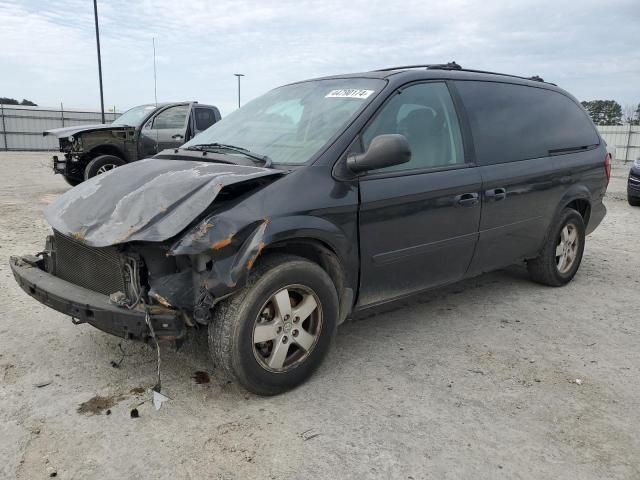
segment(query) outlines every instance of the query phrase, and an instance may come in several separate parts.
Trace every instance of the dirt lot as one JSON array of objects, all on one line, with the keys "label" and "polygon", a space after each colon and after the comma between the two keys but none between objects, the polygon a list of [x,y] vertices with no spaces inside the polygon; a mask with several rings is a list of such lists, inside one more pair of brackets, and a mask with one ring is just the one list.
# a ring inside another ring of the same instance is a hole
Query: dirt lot
[{"label": "dirt lot", "polygon": [[[602,226],[588,238],[583,264],[575,280],[565,288],[553,289],[530,283],[521,267],[486,275],[385,309],[380,313],[342,325],[329,359],[310,381],[293,392],[274,398],[256,397],[225,381],[210,363],[203,338],[194,337],[179,352],[163,347],[163,388],[172,399],[157,412],[151,407],[148,388],[154,384],[154,351],[145,345],[122,341],[87,326],[73,326],[69,318],[37,304],[17,287],[8,268],[9,255],[39,251],[48,229],[41,212],[50,201],[68,188],[61,177],[50,174],[46,154],[0,154],[0,344],[0,478],[37,479],[53,475],[63,479],[182,478],[246,479],[253,478],[331,479],[560,478],[567,479],[640,478],[640,254],[640,208],[629,208],[624,192],[626,169],[616,169],[607,202],[609,213]],[[139,418],[130,418],[133,407],[139,410]]]}]

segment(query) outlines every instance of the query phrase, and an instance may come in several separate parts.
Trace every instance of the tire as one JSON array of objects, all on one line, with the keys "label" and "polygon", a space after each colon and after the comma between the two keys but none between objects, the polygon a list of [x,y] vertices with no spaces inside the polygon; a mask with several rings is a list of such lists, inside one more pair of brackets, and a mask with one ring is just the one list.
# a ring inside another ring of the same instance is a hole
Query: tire
[{"label": "tire", "polygon": [[[582,216],[575,210],[566,207],[560,214],[551,227],[538,257],[527,262],[527,266],[531,279],[541,284],[558,287],[567,284],[575,275],[580,265],[584,250],[585,242],[585,228]],[[567,237],[572,238],[571,232],[575,232],[575,243],[570,241],[563,244],[563,239]],[[566,257],[557,253],[563,250],[568,252]],[[565,263],[561,263],[564,258]]]},{"label": "tire", "polygon": [[80,180],[74,177],[70,177],[66,175],[63,175],[64,180],[71,186],[73,187],[79,185],[84,180]]},{"label": "tire", "polygon": [[628,202],[630,206],[640,206],[640,197],[636,197],[629,195],[628,196]]},{"label": "tire", "polygon": [[89,162],[85,168],[84,175],[85,180],[86,180],[104,172],[125,164],[126,162],[119,157],[112,155],[101,155],[96,157]]},{"label": "tire", "polygon": [[[338,315],[338,296],[331,278],[320,266],[303,258],[291,255],[274,254],[264,258],[249,276],[246,286],[231,297],[216,304],[208,331],[209,350],[215,364],[222,367],[226,374],[251,392],[261,395],[275,395],[291,389],[305,381],[318,367],[326,355],[336,330]],[[279,315],[276,305],[275,297],[289,299],[291,317],[285,322],[286,315]],[[315,301],[317,308],[296,323],[296,318],[304,316],[302,305],[312,306]],[[266,337],[275,336],[272,340],[253,344],[259,331]],[[284,351],[287,360],[278,368],[280,358],[276,354],[276,344],[279,352]],[[304,343],[308,344],[306,350],[300,347]],[[309,337],[314,337],[313,343],[308,342]]]}]

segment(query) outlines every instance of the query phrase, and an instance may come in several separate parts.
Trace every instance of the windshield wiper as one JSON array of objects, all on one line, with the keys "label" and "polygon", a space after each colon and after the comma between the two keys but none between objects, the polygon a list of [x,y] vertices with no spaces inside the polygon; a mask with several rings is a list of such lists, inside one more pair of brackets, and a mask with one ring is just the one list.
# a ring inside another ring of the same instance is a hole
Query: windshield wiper
[{"label": "windshield wiper", "polygon": [[265,168],[271,168],[272,164],[272,159],[266,155],[262,155],[252,152],[246,148],[227,144],[217,143],[206,143],[191,146],[184,148],[188,150],[217,152],[222,151],[230,151],[239,153],[253,160],[263,162]]}]

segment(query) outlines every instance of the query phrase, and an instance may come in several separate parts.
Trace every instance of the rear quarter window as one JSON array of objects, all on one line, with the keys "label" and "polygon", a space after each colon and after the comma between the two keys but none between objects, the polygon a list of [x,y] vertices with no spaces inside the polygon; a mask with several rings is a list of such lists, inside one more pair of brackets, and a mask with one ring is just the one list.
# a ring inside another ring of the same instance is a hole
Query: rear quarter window
[{"label": "rear quarter window", "polygon": [[470,123],[478,162],[482,165],[502,163],[543,157],[566,150],[600,144],[599,136],[583,110],[570,98],[560,93],[548,89],[496,82],[468,81],[457,81],[456,86],[462,98]]}]

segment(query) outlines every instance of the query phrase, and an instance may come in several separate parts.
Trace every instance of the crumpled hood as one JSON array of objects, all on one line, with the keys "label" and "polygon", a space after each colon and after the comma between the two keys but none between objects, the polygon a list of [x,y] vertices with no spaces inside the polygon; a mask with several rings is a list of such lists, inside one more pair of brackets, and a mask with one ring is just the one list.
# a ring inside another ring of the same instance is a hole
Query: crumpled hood
[{"label": "crumpled hood", "polygon": [[89,179],[57,198],[45,211],[45,218],[55,230],[91,246],[100,247],[138,240],[157,242],[166,240],[178,234],[209,206],[224,187],[262,177],[284,175],[282,171],[251,166],[175,160],[147,159],[126,165]]},{"label": "crumpled hood", "polygon": [[51,129],[43,132],[43,136],[52,135],[58,138],[64,138],[82,132],[88,132],[102,130],[124,130],[128,129],[135,130],[135,127],[103,124],[98,124],[94,125],[84,125]]}]

